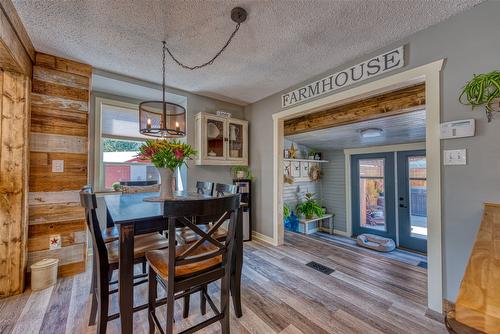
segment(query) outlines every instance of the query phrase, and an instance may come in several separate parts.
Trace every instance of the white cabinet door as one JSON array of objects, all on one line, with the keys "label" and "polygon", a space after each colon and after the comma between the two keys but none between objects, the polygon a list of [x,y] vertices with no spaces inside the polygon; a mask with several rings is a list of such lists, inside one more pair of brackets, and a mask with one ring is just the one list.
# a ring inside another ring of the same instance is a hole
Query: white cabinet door
[{"label": "white cabinet door", "polygon": [[204,158],[208,160],[225,160],[227,156],[226,153],[227,150],[226,145],[226,119],[212,116],[207,116],[205,119],[205,128],[204,149]]},{"label": "white cabinet door", "polygon": [[242,162],[247,161],[248,154],[247,150],[248,146],[247,141],[247,122],[234,119],[226,119],[227,125],[227,132],[226,136],[227,144],[227,156],[228,160],[240,161]]}]

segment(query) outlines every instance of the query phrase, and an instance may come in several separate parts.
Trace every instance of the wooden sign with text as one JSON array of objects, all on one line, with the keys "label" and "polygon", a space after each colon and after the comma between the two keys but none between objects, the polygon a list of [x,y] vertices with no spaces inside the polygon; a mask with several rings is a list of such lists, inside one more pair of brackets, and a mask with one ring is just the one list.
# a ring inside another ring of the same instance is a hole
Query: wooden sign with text
[{"label": "wooden sign with text", "polygon": [[338,72],[282,95],[282,108],[288,107],[331,92],[391,71],[400,68],[404,66],[404,45],[365,61],[342,71]]}]

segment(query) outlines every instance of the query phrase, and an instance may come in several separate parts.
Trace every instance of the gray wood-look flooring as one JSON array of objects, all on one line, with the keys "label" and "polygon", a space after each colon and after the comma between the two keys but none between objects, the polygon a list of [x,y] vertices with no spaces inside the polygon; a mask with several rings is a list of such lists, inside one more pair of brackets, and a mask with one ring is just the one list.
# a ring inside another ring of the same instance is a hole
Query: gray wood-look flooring
[{"label": "gray wood-look flooring", "polygon": [[[280,333],[284,334],[313,333],[446,333],[444,325],[426,316],[426,270],[421,268],[353,249],[292,233],[287,233],[285,246],[274,247],[258,242],[245,243],[242,295],[244,316],[240,319],[232,318],[231,329],[233,333]],[[79,275],[59,280],[55,286],[40,292],[27,291],[23,294],[0,301],[0,333],[95,333],[95,327],[88,327],[90,270]],[[187,319],[182,319],[182,301],[176,303],[176,327],[181,330],[203,319],[199,312],[197,295],[192,297],[191,316]],[[134,314],[134,333],[149,333],[146,311]],[[306,266],[311,260],[335,269],[333,273],[327,275]],[[143,285],[135,289],[136,305],[144,303],[147,297],[147,287]],[[108,323],[108,333],[120,333],[118,319]],[[213,324],[201,333],[219,333],[219,324]],[[218,288],[215,284],[209,288],[212,296],[218,296]],[[111,313],[117,312],[117,299],[113,296]]]}]

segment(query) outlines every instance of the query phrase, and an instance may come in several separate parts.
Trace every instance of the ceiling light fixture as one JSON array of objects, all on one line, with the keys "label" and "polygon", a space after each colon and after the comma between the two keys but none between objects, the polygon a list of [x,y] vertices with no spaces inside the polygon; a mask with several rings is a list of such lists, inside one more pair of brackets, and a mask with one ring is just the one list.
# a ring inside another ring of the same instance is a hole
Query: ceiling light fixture
[{"label": "ceiling light fixture", "polygon": [[231,19],[236,23],[236,27],[222,48],[211,59],[204,63],[198,65],[190,66],[183,63],[174,56],[167,46],[165,41],[163,41],[162,54],[162,68],[163,72],[162,91],[162,101],[144,101],[139,104],[139,129],[141,134],[149,136],[167,138],[173,138],[184,137],[186,134],[186,109],[180,105],[166,101],[166,85],[165,81],[166,75],[166,70],[165,61],[167,52],[174,62],[184,69],[193,70],[199,69],[212,64],[224,51],[229,45],[239,29],[241,24],[247,19],[247,13],[242,7],[234,7],[231,12]]},{"label": "ceiling light fixture", "polygon": [[379,128],[366,128],[368,129],[364,129],[360,130],[360,134],[362,138],[373,138],[382,136],[383,130]]}]

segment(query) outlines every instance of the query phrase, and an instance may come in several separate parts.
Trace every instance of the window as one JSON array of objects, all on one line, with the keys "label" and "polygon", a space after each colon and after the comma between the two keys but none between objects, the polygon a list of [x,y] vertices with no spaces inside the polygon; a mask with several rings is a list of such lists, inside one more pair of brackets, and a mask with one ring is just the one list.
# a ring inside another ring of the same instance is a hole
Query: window
[{"label": "window", "polygon": [[[152,185],[160,182],[159,174],[154,166],[148,161],[143,161],[138,159],[139,148],[146,139],[150,138],[139,133],[138,110],[137,105],[106,99],[96,98],[96,117],[95,158],[96,156],[94,183],[96,189],[102,191],[111,190],[114,184],[141,185]],[[184,167],[177,171],[178,187],[180,191],[185,188],[186,172]]]}]

